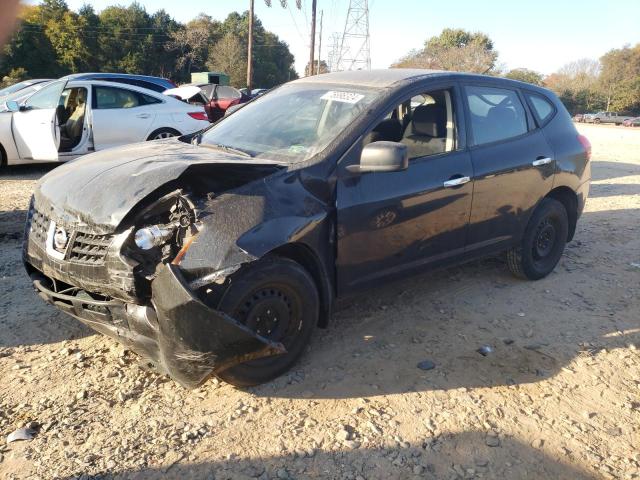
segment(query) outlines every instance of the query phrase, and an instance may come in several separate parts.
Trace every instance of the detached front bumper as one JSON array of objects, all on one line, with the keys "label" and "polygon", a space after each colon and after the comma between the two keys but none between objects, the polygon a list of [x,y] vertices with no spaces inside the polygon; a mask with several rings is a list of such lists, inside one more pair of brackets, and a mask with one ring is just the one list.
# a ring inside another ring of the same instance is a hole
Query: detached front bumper
[{"label": "detached front bumper", "polygon": [[37,271],[31,274],[34,286],[44,300],[86,324],[97,331],[112,337],[140,355],[186,388],[195,388],[212,375],[225,369],[250,360],[285,353],[285,348],[279,343],[274,343],[256,334],[226,314],[209,307],[192,294],[178,267],[173,265],[163,265],[152,283],[152,307],[126,303],[119,300],[97,300],[86,292],[76,291],[71,295],[54,291],[51,280]]}]

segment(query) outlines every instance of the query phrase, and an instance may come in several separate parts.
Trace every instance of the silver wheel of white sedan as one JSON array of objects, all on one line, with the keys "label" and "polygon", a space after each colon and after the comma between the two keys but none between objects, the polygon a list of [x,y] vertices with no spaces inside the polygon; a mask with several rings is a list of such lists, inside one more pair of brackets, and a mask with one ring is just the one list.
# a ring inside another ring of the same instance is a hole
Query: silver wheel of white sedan
[{"label": "silver wheel of white sedan", "polygon": [[180,135],[180,133],[173,129],[167,128],[164,128],[156,130],[149,135],[148,140],[157,140],[169,138]]}]

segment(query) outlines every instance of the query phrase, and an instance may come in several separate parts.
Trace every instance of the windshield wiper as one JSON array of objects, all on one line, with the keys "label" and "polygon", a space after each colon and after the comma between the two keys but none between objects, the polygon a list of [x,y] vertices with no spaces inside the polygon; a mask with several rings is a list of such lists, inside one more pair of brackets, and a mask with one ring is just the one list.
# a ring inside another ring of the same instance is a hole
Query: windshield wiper
[{"label": "windshield wiper", "polygon": [[213,143],[205,143],[199,142],[197,145],[201,147],[205,147],[209,148],[222,150],[231,153],[247,157],[254,157],[250,152],[240,149],[221,144]]}]

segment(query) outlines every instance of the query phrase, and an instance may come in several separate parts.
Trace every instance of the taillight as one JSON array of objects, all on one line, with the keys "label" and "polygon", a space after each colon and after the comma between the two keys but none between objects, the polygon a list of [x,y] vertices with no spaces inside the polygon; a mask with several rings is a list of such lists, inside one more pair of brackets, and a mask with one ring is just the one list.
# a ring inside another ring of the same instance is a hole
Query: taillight
[{"label": "taillight", "polygon": [[188,115],[193,118],[197,120],[207,121],[209,120],[207,115],[206,112],[188,112]]},{"label": "taillight", "polygon": [[578,135],[577,137],[584,149],[587,157],[587,160],[590,160],[592,151],[592,147],[590,142],[587,137],[586,137],[582,135]]}]

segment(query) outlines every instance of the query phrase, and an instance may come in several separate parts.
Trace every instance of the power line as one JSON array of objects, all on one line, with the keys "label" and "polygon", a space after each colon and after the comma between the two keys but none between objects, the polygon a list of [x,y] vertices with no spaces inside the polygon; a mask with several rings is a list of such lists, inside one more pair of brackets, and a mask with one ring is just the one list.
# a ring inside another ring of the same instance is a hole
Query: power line
[{"label": "power line", "polygon": [[299,36],[302,41],[305,42],[304,36],[302,34],[299,28],[289,4],[287,4],[288,9],[291,17],[293,21],[294,25]]}]

